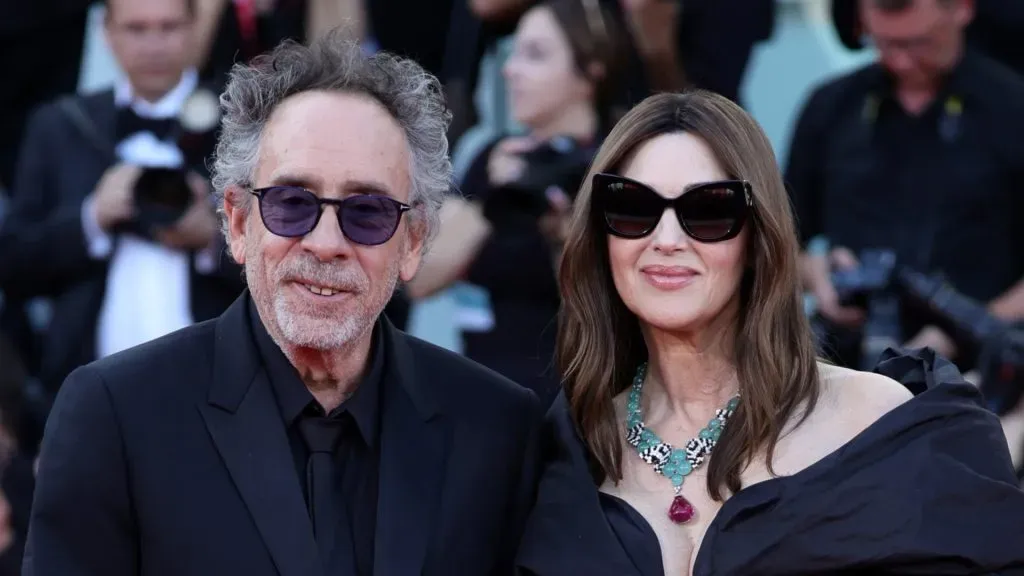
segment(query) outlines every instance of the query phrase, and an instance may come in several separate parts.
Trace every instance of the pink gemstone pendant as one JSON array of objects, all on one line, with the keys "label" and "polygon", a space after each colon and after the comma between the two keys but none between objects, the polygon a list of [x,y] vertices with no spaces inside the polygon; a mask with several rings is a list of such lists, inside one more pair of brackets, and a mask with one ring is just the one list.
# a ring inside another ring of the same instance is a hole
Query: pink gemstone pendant
[{"label": "pink gemstone pendant", "polygon": [[693,518],[695,511],[690,502],[681,495],[674,496],[674,498],[668,512],[669,519],[677,524],[683,524],[689,521]]}]

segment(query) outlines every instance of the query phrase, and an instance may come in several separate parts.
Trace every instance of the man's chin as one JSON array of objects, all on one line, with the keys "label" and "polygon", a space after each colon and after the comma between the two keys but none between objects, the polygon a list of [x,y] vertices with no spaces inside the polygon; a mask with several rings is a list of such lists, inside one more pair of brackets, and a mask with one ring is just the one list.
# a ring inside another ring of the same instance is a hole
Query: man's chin
[{"label": "man's chin", "polygon": [[357,337],[359,332],[353,322],[340,320],[333,318],[316,318],[300,315],[283,315],[278,320],[285,340],[289,346],[320,351],[328,351],[338,349],[343,347]]}]

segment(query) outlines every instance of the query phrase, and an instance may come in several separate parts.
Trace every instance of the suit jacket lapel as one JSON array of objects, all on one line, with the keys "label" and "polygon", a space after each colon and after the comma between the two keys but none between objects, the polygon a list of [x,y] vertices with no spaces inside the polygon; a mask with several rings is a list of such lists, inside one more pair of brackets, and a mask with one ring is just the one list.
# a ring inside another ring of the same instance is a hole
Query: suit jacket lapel
[{"label": "suit jacket lapel", "polygon": [[86,116],[85,120],[72,118],[81,134],[97,152],[112,164],[117,161],[116,148],[116,127],[117,109],[113,90],[106,90],[81,98],[81,112]]},{"label": "suit jacket lapel", "polygon": [[417,379],[410,352],[404,336],[383,319],[388,341],[381,424],[380,482],[375,550],[374,571],[377,576],[405,576],[423,573],[430,538],[438,533],[437,520],[442,495],[441,490],[446,468],[449,443],[449,429],[423,382]]},{"label": "suit jacket lapel", "polygon": [[214,380],[208,402],[200,405],[200,410],[213,440],[273,559],[281,576],[306,576],[323,574],[323,568],[296,474],[286,434],[269,381],[259,361],[248,323],[247,292],[235,302],[217,323]]}]

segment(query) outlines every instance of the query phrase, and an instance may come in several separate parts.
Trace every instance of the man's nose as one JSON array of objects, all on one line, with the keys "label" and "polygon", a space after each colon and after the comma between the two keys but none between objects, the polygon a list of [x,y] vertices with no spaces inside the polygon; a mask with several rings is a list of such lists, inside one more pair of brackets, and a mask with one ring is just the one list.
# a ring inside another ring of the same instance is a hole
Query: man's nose
[{"label": "man's nose", "polygon": [[315,228],[302,239],[302,247],[312,253],[321,261],[328,262],[338,258],[346,258],[352,255],[353,245],[344,235],[339,224],[338,206],[324,206],[321,216]]},{"label": "man's nose", "polygon": [[914,60],[905,48],[892,47],[887,49],[884,60],[890,69],[895,72],[905,72],[914,69]]}]

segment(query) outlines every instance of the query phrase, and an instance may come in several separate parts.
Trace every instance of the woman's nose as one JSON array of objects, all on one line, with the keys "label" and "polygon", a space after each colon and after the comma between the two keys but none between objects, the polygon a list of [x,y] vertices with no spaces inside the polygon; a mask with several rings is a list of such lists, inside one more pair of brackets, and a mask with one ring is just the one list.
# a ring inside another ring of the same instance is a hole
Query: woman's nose
[{"label": "woman's nose", "polygon": [[655,250],[661,253],[670,254],[687,249],[691,240],[682,227],[672,209],[666,209],[662,215],[657,227],[652,234],[652,245]]}]

